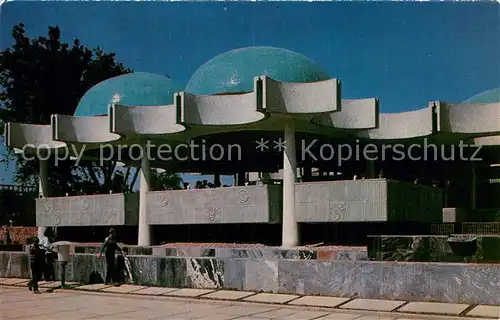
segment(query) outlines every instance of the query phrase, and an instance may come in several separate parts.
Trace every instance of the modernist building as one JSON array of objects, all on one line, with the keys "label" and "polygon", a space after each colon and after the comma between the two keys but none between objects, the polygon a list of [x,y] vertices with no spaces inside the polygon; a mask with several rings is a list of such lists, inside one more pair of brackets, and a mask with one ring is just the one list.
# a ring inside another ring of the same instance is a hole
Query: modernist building
[{"label": "modernist building", "polygon": [[[84,149],[85,157],[114,159],[141,169],[139,194],[116,194],[69,197],[51,197],[47,181],[47,167],[52,158],[40,161],[40,188],[43,198],[37,200],[37,223],[39,227],[138,225],[138,245],[152,245],[151,229],[161,225],[220,225],[230,227],[247,224],[278,225],[282,230],[282,245],[289,247],[299,244],[299,224],[306,229],[345,224],[390,223],[457,221],[467,219],[480,220],[496,219],[489,214],[500,209],[498,184],[493,184],[500,175],[500,168],[494,166],[500,162],[500,89],[488,91],[461,103],[433,101],[419,110],[392,114],[380,113],[377,98],[347,99],[342,98],[340,80],[329,77],[315,62],[297,53],[272,47],[252,47],[229,51],[217,56],[200,67],[192,76],[185,88],[166,77],[147,73],[132,73],[104,81],[89,90],[82,98],[74,115],[53,115],[51,124],[41,125],[10,123],[5,126],[6,145],[30,153],[63,153],[70,145],[73,153]],[[151,191],[150,168],[161,168],[173,172],[198,172],[206,174],[234,174],[240,177],[236,187],[183,191]],[[243,181],[247,172],[259,172],[263,178],[278,172],[281,184],[245,185]],[[339,155],[331,155],[342,145],[350,145],[355,152],[371,144],[370,158],[358,153],[339,162]],[[480,161],[470,161],[476,147],[463,147],[464,156],[458,159],[458,145],[483,145],[479,153]],[[148,147],[154,156],[146,156],[130,149],[133,144]],[[159,145],[168,145],[171,157],[165,160],[158,157]],[[437,154],[429,157],[428,145],[435,145]],[[203,146],[193,153],[184,144]],[[399,144],[400,152],[382,145]],[[396,156],[413,151],[412,159]],[[491,209],[488,214],[478,213],[481,208]],[[455,160],[449,160],[451,152],[456,152]]]}]

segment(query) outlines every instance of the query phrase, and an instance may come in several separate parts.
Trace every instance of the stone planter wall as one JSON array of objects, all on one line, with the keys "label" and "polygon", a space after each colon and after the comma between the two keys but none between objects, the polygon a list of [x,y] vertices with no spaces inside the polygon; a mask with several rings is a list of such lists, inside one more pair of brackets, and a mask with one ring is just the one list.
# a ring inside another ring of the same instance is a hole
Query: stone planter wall
[{"label": "stone planter wall", "polygon": [[430,235],[402,236],[388,235],[380,236],[368,236],[368,255],[370,260],[381,261],[434,262],[462,262],[485,263],[493,263],[500,264],[500,235],[477,235],[477,251],[472,257],[463,257],[459,256],[453,252],[447,241],[450,236]]},{"label": "stone planter wall", "polygon": [[[479,264],[395,262],[354,261],[280,260],[237,258],[199,258],[177,257],[128,256],[132,266],[134,280],[135,284],[175,287],[208,288],[219,288],[271,292],[305,294],[328,295],[343,297],[357,296],[361,298],[448,302],[452,303],[483,304],[497,305],[500,300],[500,265]],[[72,256],[67,268],[67,281],[89,282],[92,273],[104,276],[105,264],[104,259],[97,261],[96,256],[91,254],[77,254]],[[29,261],[27,254],[19,252],[0,252],[0,277],[29,277]]]}]

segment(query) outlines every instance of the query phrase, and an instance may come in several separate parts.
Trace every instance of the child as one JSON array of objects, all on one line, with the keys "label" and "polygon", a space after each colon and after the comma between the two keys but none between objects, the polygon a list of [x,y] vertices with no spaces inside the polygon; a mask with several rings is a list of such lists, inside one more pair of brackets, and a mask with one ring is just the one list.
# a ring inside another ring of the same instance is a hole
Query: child
[{"label": "child", "polygon": [[31,282],[29,284],[29,291],[33,290],[34,294],[38,294],[42,293],[38,290],[38,279],[40,272],[41,263],[41,259],[44,258],[44,250],[40,246],[38,237],[35,237],[29,249],[30,263],[32,278]]}]

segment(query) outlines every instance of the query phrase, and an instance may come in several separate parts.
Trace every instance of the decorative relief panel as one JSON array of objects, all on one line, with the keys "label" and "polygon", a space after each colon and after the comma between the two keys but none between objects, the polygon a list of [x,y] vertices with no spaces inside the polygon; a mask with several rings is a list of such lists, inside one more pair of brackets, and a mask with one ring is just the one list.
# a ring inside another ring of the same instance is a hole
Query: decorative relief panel
[{"label": "decorative relief panel", "polygon": [[330,221],[334,221],[335,222],[340,221],[347,210],[347,205],[343,202],[332,202],[334,203],[330,203],[330,212],[329,210],[330,218],[329,216]]},{"label": "decorative relief panel", "polygon": [[387,206],[386,187],[387,181],[383,179],[372,179],[368,180],[353,180],[324,182],[302,183],[295,184],[296,198],[296,210],[295,212],[296,220],[300,222],[345,222],[368,221],[387,221]]},{"label": "decorative relief panel", "polygon": [[366,180],[353,180],[307,183],[296,183],[296,220],[300,222],[345,222],[368,221],[414,221],[429,222],[434,221],[442,215],[441,202],[441,189],[410,183],[381,179],[370,179]]},{"label": "decorative relief panel", "polygon": [[167,203],[169,203],[167,194],[163,193],[159,194],[158,193],[158,198],[160,205],[160,206],[165,207],[169,204]]},{"label": "decorative relief panel", "polygon": [[249,202],[250,198],[248,193],[246,189],[242,189],[240,190],[239,190],[237,198],[239,204],[245,204]]},{"label": "decorative relief panel", "polygon": [[213,207],[209,209],[209,216],[210,222],[215,223],[217,223],[221,221],[221,209],[216,207]]},{"label": "decorative relief panel", "polygon": [[44,198],[36,200],[36,214],[38,226],[88,226],[137,224],[138,220],[138,199],[137,195],[110,194],[110,195],[76,196],[78,197],[64,197]]},{"label": "decorative relief panel", "polygon": [[246,186],[244,187],[234,187],[207,189],[149,192],[147,196],[147,221],[151,224],[194,224],[227,223],[270,223],[279,221],[281,214],[281,206],[274,204],[270,199],[270,190],[281,186]]}]

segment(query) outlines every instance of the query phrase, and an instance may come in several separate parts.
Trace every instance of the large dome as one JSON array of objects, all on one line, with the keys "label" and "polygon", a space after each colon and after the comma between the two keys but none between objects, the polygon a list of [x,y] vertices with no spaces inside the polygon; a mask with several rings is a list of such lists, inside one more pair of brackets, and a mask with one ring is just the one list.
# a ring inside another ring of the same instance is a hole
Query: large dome
[{"label": "large dome", "polygon": [[500,102],[500,88],[496,88],[494,89],[488,90],[478,94],[462,102],[465,103],[491,103]]},{"label": "large dome", "polygon": [[308,58],[302,55],[292,51],[273,47],[249,47],[233,50],[223,53],[213,58],[201,66],[191,77],[186,87],[185,91],[195,94],[208,94],[229,93],[248,92],[253,91],[253,87],[254,77],[264,75],[283,82],[297,82],[302,83],[315,82],[329,79],[328,75],[314,62]]},{"label": "large dome", "polygon": [[168,105],[173,103],[173,94],[183,89],[170,79],[160,75],[142,72],[136,72],[122,75],[108,79],[99,83],[87,91],[80,101],[75,112],[74,116],[96,116],[108,114],[108,105],[114,103],[126,106],[155,106]]}]

